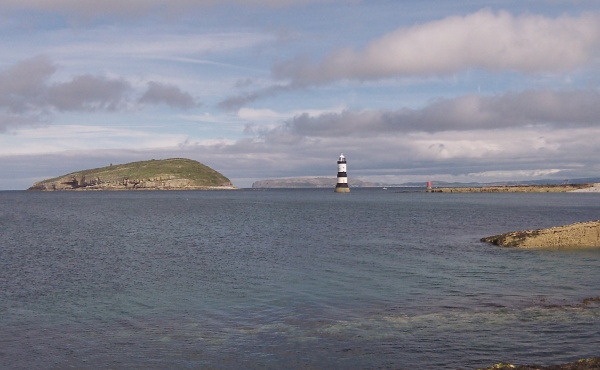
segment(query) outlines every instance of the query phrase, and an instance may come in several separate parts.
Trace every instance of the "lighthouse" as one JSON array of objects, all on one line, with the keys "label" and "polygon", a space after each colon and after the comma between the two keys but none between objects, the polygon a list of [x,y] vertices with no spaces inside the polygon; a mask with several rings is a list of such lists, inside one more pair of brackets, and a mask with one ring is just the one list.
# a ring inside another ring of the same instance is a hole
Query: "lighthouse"
[{"label": "lighthouse", "polygon": [[346,193],[351,191],[348,186],[346,168],[346,159],[342,152],[339,157],[337,162],[338,166],[337,181],[335,192],[342,193]]}]

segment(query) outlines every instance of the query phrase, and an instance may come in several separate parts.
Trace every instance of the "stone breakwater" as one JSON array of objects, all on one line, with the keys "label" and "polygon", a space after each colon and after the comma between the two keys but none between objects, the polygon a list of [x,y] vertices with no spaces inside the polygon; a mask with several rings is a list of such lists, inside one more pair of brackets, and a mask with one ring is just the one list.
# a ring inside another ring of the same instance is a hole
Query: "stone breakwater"
[{"label": "stone breakwater", "polygon": [[571,248],[594,247],[600,247],[600,220],[593,221],[574,223],[574,224],[543,229],[516,231],[498,235],[482,238],[481,241],[505,247],[532,248]]},{"label": "stone breakwater", "polygon": [[454,187],[434,188],[428,192],[455,193],[497,193],[520,192],[566,192],[579,191],[594,188],[594,184],[585,183],[587,184],[568,184],[546,185],[517,185],[495,186],[471,187]]}]

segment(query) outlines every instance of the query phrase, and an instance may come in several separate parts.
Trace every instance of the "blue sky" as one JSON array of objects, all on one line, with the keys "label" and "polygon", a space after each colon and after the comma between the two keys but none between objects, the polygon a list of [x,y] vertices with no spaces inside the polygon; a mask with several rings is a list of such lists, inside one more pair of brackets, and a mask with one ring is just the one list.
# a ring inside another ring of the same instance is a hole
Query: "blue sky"
[{"label": "blue sky", "polygon": [[600,7],[596,0],[459,0],[455,1],[403,0],[127,0],[95,2],[76,0],[9,0],[0,3],[0,190],[25,189],[35,181],[83,169],[139,160],[185,157],[207,164],[230,178],[237,187],[249,187],[255,180],[302,176],[336,177],[336,159],[341,151],[348,157],[348,177],[391,184],[412,181],[495,181],[600,177],[600,87]]}]

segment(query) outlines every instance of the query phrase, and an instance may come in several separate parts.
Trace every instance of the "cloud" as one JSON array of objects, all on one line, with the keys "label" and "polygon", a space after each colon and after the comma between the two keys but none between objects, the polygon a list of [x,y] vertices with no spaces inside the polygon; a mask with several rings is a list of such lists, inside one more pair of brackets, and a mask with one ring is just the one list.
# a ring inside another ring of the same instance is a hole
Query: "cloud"
[{"label": "cloud", "polygon": [[184,109],[189,109],[197,105],[192,96],[188,93],[182,91],[178,86],[163,84],[155,82],[149,82],[147,91],[144,94],[139,100],[140,103],[157,104],[163,104],[174,107]]},{"label": "cloud", "polygon": [[65,14],[72,14],[87,17],[94,17],[110,15],[131,16],[139,16],[155,11],[171,14],[180,14],[192,10],[201,9],[208,6],[223,5],[262,6],[275,7],[288,6],[298,4],[334,2],[346,2],[354,0],[167,0],[104,0],[100,2],[73,0],[57,0],[53,1],[39,0],[3,0],[0,5],[0,9],[11,10],[20,10],[24,9],[42,12],[49,12]]},{"label": "cloud", "polygon": [[121,79],[112,79],[100,76],[84,75],[74,77],[71,81],[62,83],[56,83],[47,87],[48,99],[48,104],[61,111],[95,111],[99,110],[108,111],[113,111],[119,109],[124,102],[125,95],[131,88],[129,83]]},{"label": "cloud", "polygon": [[42,117],[38,115],[24,115],[4,114],[0,113],[0,133],[6,132],[9,128],[14,127],[39,126],[45,124],[46,120]]},{"label": "cloud", "polygon": [[24,61],[8,68],[4,71],[0,71],[0,111],[15,113],[20,113],[28,110],[36,106],[43,105],[46,94],[42,88],[56,71],[56,67],[49,58],[43,56],[39,56]]},{"label": "cloud", "polygon": [[274,76],[280,79],[287,79],[300,86],[317,85],[339,80],[374,80],[396,76],[437,75],[451,74],[466,69],[476,68],[493,71],[503,71],[510,70],[525,73],[559,72],[584,66],[599,57],[600,39],[600,17],[596,14],[584,14],[578,17],[564,16],[553,18],[530,14],[514,16],[505,11],[482,10],[465,16],[453,16],[408,28],[401,28],[372,41],[360,51],[350,47],[336,50],[325,56],[320,62],[314,63],[305,58],[297,58],[276,64],[273,69]]},{"label": "cloud", "polygon": [[554,129],[526,126],[483,130],[449,131],[436,133],[418,132],[373,136],[317,137],[285,136],[285,132],[280,135],[264,135],[259,137],[242,139],[232,144],[220,145],[190,145],[180,148],[178,154],[204,161],[234,180],[241,179],[259,179],[296,176],[326,176],[335,177],[335,161],[340,152],[344,152],[349,161],[349,177],[371,179],[388,176],[387,182],[396,183],[417,179],[421,181],[458,178],[462,181],[491,181],[490,173],[505,174],[504,179],[499,175],[497,180],[507,180],[510,173],[517,180],[533,176],[560,178],[589,177],[594,168],[598,168],[596,160],[598,153],[595,137],[600,134],[600,127],[590,127]]},{"label": "cloud", "polygon": [[72,151],[118,150],[125,148],[136,148],[136,150],[147,150],[151,149],[176,146],[187,138],[186,134],[162,133],[158,134],[144,130],[144,128],[110,127],[86,125],[63,125],[57,124],[34,129],[28,128],[22,128],[16,134],[8,136],[0,136],[0,157],[5,157],[19,155],[47,155]]},{"label": "cloud", "polygon": [[345,111],[337,113],[326,113],[315,116],[307,114],[301,114],[272,130],[263,131],[261,135],[272,138],[296,136],[301,137],[369,137],[399,133],[423,132],[432,133],[450,131],[485,130],[538,125],[547,125],[559,128],[570,127],[600,126],[600,90],[530,90],[493,96],[468,95],[455,98],[437,100],[420,109],[377,110]]},{"label": "cloud", "polygon": [[112,26],[104,26],[87,32],[88,38],[83,41],[68,42],[68,38],[64,44],[49,49],[50,53],[66,56],[81,54],[81,59],[91,54],[109,55],[113,58],[142,59],[150,59],[202,64],[228,65],[227,64],[199,58],[199,55],[225,53],[257,46],[263,43],[272,42],[273,36],[267,33],[255,32],[204,32],[200,33],[180,31],[173,33],[166,33],[162,30],[149,30],[145,29],[141,32],[132,30],[124,35],[121,28]]},{"label": "cloud", "polygon": [[285,111],[281,112],[270,109],[241,108],[237,113],[238,117],[247,122],[265,122],[276,121],[280,122],[303,114],[316,115],[320,115],[335,112],[341,112],[345,109],[341,107],[336,107],[332,109],[320,110],[315,109],[309,110],[305,109],[301,109],[290,111]]},{"label": "cloud", "polygon": [[487,96],[468,95],[452,98],[435,100],[419,109],[402,108],[395,110],[373,109],[362,110],[338,109],[334,111],[302,113],[290,118],[271,110],[243,108],[237,113],[248,121],[262,122],[259,126],[249,122],[245,131],[248,136],[233,143],[214,145],[199,144],[192,140],[180,148],[180,154],[202,159],[210,158],[214,167],[247,187],[252,179],[297,176],[335,176],[335,158],[343,151],[350,160],[350,176],[393,183],[416,180],[483,181],[547,177],[564,178],[586,177],[598,166],[594,163],[599,153],[595,139],[600,133],[600,91],[592,89],[564,90],[531,90]]},{"label": "cloud", "polygon": [[[17,151],[2,158],[0,168],[9,173],[15,163],[23,163],[25,168],[38,167],[24,172],[26,178],[19,182],[20,189],[30,186],[34,181],[82,169],[104,166],[110,162],[117,163],[154,158],[184,157],[199,160],[226,175],[238,186],[250,186],[253,181],[268,178],[298,176],[328,176],[334,178],[337,170],[335,162],[341,150],[348,157],[349,177],[391,183],[434,180],[457,181],[497,181],[543,178],[570,179],[594,176],[600,169],[596,162],[599,153],[596,139],[600,133],[600,128],[569,128],[554,130],[532,127],[521,127],[481,131],[444,132],[435,134],[425,132],[364,138],[359,137],[304,139],[290,145],[265,138],[261,140],[249,138],[232,142],[196,142],[192,140],[175,145],[156,135],[140,138],[140,143],[150,143],[158,146],[116,145],[97,144],[97,136],[92,132],[84,133],[95,149],[87,150],[76,134],[72,139],[79,144],[68,151],[59,151],[66,146],[60,143],[61,134],[52,135],[52,131],[29,130],[29,135],[38,135],[41,144],[45,143],[44,135],[49,135],[56,140],[58,150],[50,155],[45,151],[23,152]],[[130,143],[129,133],[124,133],[123,140]],[[175,142],[182,139],[173,136]]]},{"label": "cloud", "polygon": [[[47,56],[38,56],[20,62],[0,72],[0,132],[6,131],[10,127],[34,126],[44,123],[48,123],[53,112],[68,112],[117,111],[125,109],[136,101],[132,96],[134,88],[129,82],[122,78],[114,78],[87,74],[77,75],[66,81],[55,82],[51,81],[58,69]],[[175,108],[188,109],[196,105],[190,94],[183,91],[178,87],[174,85],[150,81],[147,90],[137,101],[145,104],[166,104]]]},{"label": "cloud", "polygon": [[123,80],[117,79],[111,79],[99,76],[85,75],[76,76],[71,81],[65,82],[50,83],[49,81],[58,69],[50,59],[44,56],[38,56],[21,62],[0,73],[0,111],[12,113],[20,113],[38,111],[48,108],[53,108],[61,111],[94,110],[115,110],[123,99],[124,93],[131,88],[129,84]]},{"label": "cloud", "polygon": [[[251,171],[255,171],[254,178],[266,178],[296,176],[335,176],[333,167],[325,158],[336,158],[340,151],[346,153],[351,163],[350,176],[368,179],[387,178],[387,182],[397,183],[418,178],[464,181],[484,181],[531,178],[563,178],[588,177],[599,166],[594,163],[599,153],[595,139],[600,133],[600,91],[592,89],[554,90],[533,89],[520,92],[512,92],[490,96],[467,95],[454,98],[434,100],[422,108],[389,110],[379,109],[308,113],[300,114],[277,125],[259,126],[249,124],[246,133],[249,137],[226,147],[213,148],[189,146],[192,152],[220,158],[218,163],[224,171],[246,178],[252,177]],[[242,109],[239,114],[265,116],[273,114],[268,111]],[[240,171],[235,168],[248,168],[250,171]],[[239,164],[242,159],[252,163]]]},{"label": "cloud", "polygon": [[218,107],[222,109],[231,111],[236,110],[242,107],[247,104],[260,99],[265,98],[276,95],[280,93],[297,89],[297,87],[292,85],[274,85],[262,89],[250,92],[245,92],[232,97],[230,97],[219,102]]}]

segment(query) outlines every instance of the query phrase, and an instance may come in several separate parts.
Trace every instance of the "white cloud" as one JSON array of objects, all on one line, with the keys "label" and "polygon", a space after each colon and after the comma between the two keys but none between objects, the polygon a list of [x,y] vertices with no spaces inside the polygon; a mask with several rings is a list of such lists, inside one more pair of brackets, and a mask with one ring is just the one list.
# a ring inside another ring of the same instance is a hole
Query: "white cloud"
[{"label": "white cloud", "polygon": [[345,79],[368,80],[399,76],[447,74],[471,68],[479,68],[492,71],[511,70],[527,73],[559,72],[580,67],[589,63],[599,56],[600,38],[600,17],[596,14],[584,14],[578,17],[564,16],[553,18],[530,14],[515,16],[505,11],[482,10],[465,16],[453,16],[408,28],[401,28],[372,41],[360,51],[350,47],[333,51],[316,64],[304,58],[290,60],[274,66],[274,73],[278,78],[291,80],[295,85],[312,85]]},{"label": "white cloud", "polygon": [[105,150],[125,148],[130,148],[138,150],[144,150],[168,147],[176,147],[187,139],[187,135],[173,134],[158,134],[146,131],[115,127],[99,126],[67,125],[54,125],[38,128],[25,128],[13,131],[10,135],[0,135],[0,157],[23,155],[43,155],[54,154],[69,151],[84,151]]},{"label": "white cloud", "polygon": [[476,173],[471,173],[466,176],[476,176],[480,178],[505,179],[506,180],[513,179],[517,179],[537,177],[547,177],[561,172],[561,169],[544,169],[540,170],[532,170],[526,171],[522,170],[514,171],[488,171]]},{"label": "white cloud", "polygon": [[263,109],[245,108],[241,108],[236,114],[242,119],[252,121],[268,121],[284,119],[291,117],[289,114],[277,112],[271,109]]},{"label": "white cloud", "polygon": [[289,111],[280,112],[270,109],[241,108],[237,113],[239,118],[250,121],[259,121],[259,122],[291,119],[291,118],[305,114],[312,116],[321,115],[331,113],[340,113],[345,110],[342,106],[329,109],[297,109]]}]

